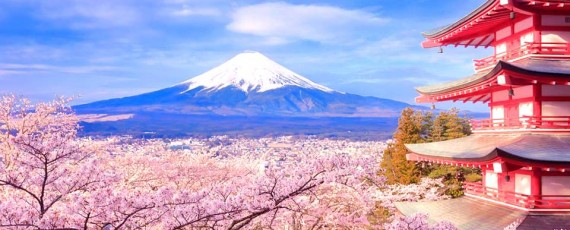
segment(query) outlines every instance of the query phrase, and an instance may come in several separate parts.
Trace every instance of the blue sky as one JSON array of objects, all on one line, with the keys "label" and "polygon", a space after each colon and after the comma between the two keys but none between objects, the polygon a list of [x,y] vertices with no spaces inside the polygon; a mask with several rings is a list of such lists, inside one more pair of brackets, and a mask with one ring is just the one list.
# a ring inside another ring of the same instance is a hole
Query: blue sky
[{"label": "blue sky", "polygon": [[[82,0],[3,0],[0,9],[0,93],[12,93],[38,100],[47,100],[57,96],[80,96],[74,103],[83,103],[98,100],[132,95],[168,87],[204,72],[245,50],[258,51],[296,72],[316,82],[340,91],[392,99],[412,103],[416,93],[413,87],[451,80],[473,73],[472,59],[486,57],[492,53],[491,49],[455,47],[446,47],[443,54],[438,54],[436,49],[422,49],[419,44],[423,39],[421,32],[453,22],[482,4],[483,0],[450,1],[446,0],[417,0],[401,1],[391,0],[315,1],[195,0]],[[456,103],[457,107],[485,112],[487,106]]]}]

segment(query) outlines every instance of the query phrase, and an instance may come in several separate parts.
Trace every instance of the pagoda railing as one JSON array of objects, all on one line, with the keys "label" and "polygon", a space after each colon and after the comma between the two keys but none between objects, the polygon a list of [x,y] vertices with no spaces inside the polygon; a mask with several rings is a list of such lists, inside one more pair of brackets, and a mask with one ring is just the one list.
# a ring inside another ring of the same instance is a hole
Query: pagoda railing
[{"label": "pagoda railing", "polygon": [[570,195],[527,195],[519,193],[506,191],[500,191],[496,189],[485,187],[481,182],[463,182],[463,186],[465,193],[509,204],[528,209],[570,209]]},{"label": "pagoda railing", "polygon": [[485,68],[490,67],[502,60],[505,61],[514,59],[523,56],[531,54],[558,55],[570,55],[570,43],[561,43],[551,42],[547,43],[545,42],[543,43],[526,43],[517,48],[509,50],[510,51],[500,53],[481,59],[474,60],[474,65],[476,70],[480,70]]},{"label": "pagoda railing", "polygon": [[489,119],[471,120],[471,126],[472,130],[488,130],[511,129],[570,129],[570,116],[523,116],[519,118],[503,119]]}]

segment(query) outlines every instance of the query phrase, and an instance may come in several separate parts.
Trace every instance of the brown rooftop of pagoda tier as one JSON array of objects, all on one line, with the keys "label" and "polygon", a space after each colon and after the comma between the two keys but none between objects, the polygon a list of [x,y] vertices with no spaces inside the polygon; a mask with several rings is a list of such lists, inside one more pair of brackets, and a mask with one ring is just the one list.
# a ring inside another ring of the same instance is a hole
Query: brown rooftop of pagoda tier
[{"label": "brown rooftop of pagoda tier", "polygon": [[490,70],[478,72],[470,76],[448,82],[426,86],[417,87],[416,89],[420,94],[430,95],[444,93],[463,88],[469,85],[474,85],[492,78],[502,70],[508,70],[520,73],[531,75],[537,78],[545,77],[566,78],[570,78],[570,59],[557,59],[531,58],[527,58],[511,63],[509,62],[499,61],[494,68],[490,69]]},{"label": "brown rooftop of pagoda tier", "polygon": [[415,213],[425,213],[429,215],[428,220],[431,224],[442,221],[448,221],[454,224],[459,230],[490,229],[502,229],[513,222],[521,219],[526,216],[526,212],[521,210],[516,209],[470,197],[462,197],[448,200],[415,202],[399,202],[395,203],[396,208],[403,214],[407,216],[411,216]]},{"label": "brown rooftop of pagoda tier", "polygon": [[528,160],[537,162],[552,163],[561,163],[570,162],[570,134],[522,133],[517,134],[497,133],[477,133],[466,137],[446,141],[416,144],[406,144],[406,148],[411,152],[421,156],[462,161],[487,161],[497,157],[504,157],[522,160]]},{"label": "brown rooftop of pagoda tier", "polygon": [[516,229],[523,230],[562,229],[570,229],[570,215],[554,215],[534,214],[502,205],[471,197],[464,196],[459,198],[439,201],[411,202],[396,202],[396,207],[403,215],[410,216],[417,212],[429,214],[428,222],[431,224],[442,221],[448,221],[454,224],[459,230],[486,229],[503,229],[507,226],[516,221],[524,220]]}]

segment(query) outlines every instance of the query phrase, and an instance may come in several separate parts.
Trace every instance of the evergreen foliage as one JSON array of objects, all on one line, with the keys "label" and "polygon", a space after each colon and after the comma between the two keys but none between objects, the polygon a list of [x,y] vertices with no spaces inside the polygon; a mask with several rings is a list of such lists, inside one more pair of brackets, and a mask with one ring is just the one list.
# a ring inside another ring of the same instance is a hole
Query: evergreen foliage
[{"label": "evergreen foliage", "polygon": [[436,118],[434,119],[431,134],[431,141],[441,141],[463,137],[471,134],[470,127],[468,119],[459,116],[459,111],[457,108],[453,108],[449,111],[440,112]]},{"label": "evergreen foliage", "polygon": [[411,108],[406,108],[402,112],[393,140],[384,151],[383,159],[381,165],[386,170],[382,173],[386,176],[388,184],[398,183],[403,184],[417,183],[422,175],[428,175],[432,178],[444,178],[444,183],[447,185],[445,193],[454,197],[462,194],[460,183],[463,179],[461,175],[472,174],[478,172],[471,169],[447,166],[429,165],[422,163],[407,161],[405,156],[408,152],[404,144],[432,142],[433,141],[442,141],[466,136],[471,134],[468,119],[464,117],[460,117],[458,109],[454,108],[449,111],[443,111],[435,116],[430,112],[426,112],[416,111]]},{"label": "evergreen foliage", "polygon": [[407,108],[403,110],[398,123],[398,127],[394,135],[394,141],[388,145],[384,152],[381,166],[386,170],[383,172],[386,177],[389,184],[399,183],[404,184],[417,183],[420,178],[418,169],[415,163],[406,160],[407,149],[405,148],[404,144],[409,143],[420,143],[425,142],[430,132],[431,115],[427,115],[419,111],[415,111],[411,108]]}]

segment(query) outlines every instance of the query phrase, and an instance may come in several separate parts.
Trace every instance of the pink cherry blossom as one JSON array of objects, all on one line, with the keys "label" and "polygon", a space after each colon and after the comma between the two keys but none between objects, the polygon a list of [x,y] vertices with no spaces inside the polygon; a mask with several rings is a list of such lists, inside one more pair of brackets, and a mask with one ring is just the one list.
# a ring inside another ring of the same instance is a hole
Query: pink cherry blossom
[{"label": "pink cherry blossom", "polygon": [[[47,103],[32,104],[27,100],[5,95],[0,100],[0,227],[19,229],[49,229],[58,228],[81,229],[191,229],[198,228],[221,229],[251,229],[256,228],[293,229],[326,228],[359,229],[382,228],[384,223],[374,224],[367,219],[377,203],[393,208],[393,202],[442,199],[437,192],[438,181],[430,180],[411,186],[387,186],[384,178],[377,175],[384,143],[336,141],[337,148],[329,147],[333,142],[284,138],[266,139],[231,139],[227,137],[214,137],[209,144],[197,143],[201,147],[191,150],[170,148],[169,140],[144,140],[121,137],[98,139],[78,137],[78,118],[67,105],[68,99],[60,99]],[[423,215],[408,218],[392,217],[394,229],[405,224],[423,229],[453,229],[446,223],[429,227]],[[278,146],[285,141],[304,146],[299,149],[277,147],[270,150],[258,146]]]}]

